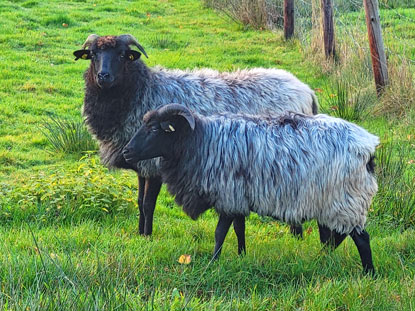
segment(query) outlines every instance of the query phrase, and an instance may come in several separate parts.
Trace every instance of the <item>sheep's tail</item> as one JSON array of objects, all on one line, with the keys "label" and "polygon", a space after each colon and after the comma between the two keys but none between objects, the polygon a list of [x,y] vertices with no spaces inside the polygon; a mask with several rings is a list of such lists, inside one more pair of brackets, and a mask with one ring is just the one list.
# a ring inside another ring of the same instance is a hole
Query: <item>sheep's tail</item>
[{"label": "sheep's tail", "polygon": [[318,101],[317,97],[313,91],[311,95],[312,97],[312,111],[313,115],[319,114],[318,113]]}]

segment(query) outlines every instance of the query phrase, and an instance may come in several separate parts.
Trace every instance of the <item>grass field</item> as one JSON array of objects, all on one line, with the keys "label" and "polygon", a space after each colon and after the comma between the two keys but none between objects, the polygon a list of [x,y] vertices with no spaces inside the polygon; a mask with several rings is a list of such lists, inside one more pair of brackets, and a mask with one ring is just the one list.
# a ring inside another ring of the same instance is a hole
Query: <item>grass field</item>
[{"label": "grass field", "polygon": [[[0,310],[415,310],[415,225],[414,164],[415,126],[410,119],[372,115],[370,106],[358,123],[381,137],[382,145],[378,153],[379,192],[370,211],[367,229],[371,236],[374,263],[378,273],[376,278],[362,276],[359,256],[352,240],[348,239],[334,252],[322,251],[315,222],[306,222],[304,240],[293,239],[285,225],[252,214],[247,223],[247,255],[238,258],[235,233],[228,234],[220,261],[210,262],[217,216],[210,210],[196,222],[188,219],[163,188],[157,201],[153,237],[138,236],[136,176],[131,172],[110,172],[100,165],[97,153],[56,152],[44,135],[44,125],[52,117],[80,121],[84,87],[82,75],[89,63],[82,61],[74,62],[73,51],[79,48],[89,34],[134,34],[149,54],[146,64],[177,68],[210,67],[220,70],[250,67],[279,67],[290,71],[317,90],[323,106],[328,110],[337,103],[327,98],[337,98],[336,89],[320,69],[306,60],[297,41],[285,42],[280,33],[250,30],[219,16],[196,0],[126,1],[80,1],[4,1],[0,2],[0,244]],[[413,39],[413,28],[401,26],[399,32]],[[192,255],[190,264],[182,264],[177,261],[184,254]],[[388,18],[395,29],[400,25],[391,13]],[[415,18],[415,9],[406,9],[404,13]]]}]

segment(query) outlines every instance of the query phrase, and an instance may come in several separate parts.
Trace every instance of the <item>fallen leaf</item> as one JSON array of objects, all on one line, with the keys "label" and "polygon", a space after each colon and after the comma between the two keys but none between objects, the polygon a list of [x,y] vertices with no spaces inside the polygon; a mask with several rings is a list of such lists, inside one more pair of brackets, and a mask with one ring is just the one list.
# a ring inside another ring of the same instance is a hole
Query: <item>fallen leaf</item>
[{"label": "fallen leaf", "polygon": [[190,264],[191,260],[191,256],[187,254],[184,254],[180,256],[178,260],[179,263],[182,264]]}]

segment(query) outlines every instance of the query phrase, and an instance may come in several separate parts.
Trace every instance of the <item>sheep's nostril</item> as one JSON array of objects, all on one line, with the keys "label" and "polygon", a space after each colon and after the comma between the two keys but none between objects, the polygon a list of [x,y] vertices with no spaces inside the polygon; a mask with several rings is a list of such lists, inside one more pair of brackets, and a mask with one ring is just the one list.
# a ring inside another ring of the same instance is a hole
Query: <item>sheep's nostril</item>
[{"label": "sheep's nostril", "polygon": [[105,72],[101,73],[103,72],[99,73],[98,74],[98,78],[100,81],[104,81],[109,80],[110,76],[110,74]]}]

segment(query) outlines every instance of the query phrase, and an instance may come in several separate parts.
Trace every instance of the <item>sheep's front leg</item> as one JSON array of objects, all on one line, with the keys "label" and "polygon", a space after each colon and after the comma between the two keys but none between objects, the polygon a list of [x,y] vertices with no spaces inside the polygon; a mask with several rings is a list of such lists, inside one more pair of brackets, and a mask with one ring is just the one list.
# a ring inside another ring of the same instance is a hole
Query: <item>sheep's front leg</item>
[{"label": "sheep's front leg", "polygon": [[145,178],[143,177],[138,176],[138,198],[139,218],[139,234],[143,236],[144,232],[145,219],[143,206],[144,198]]},{"label": "sheep's front leg", "polygon": [[356,229],[353,229],[353,230],[350,234],[354,242],[357,247],[361,260],[363,268],[363,273],[368,274],[374,275],[375,274],[375,270],[373,265],[371,249],[370,244],[370,239],[369,234],[364,230],[360,232],[362,233],[358,233]]},{"label": "sheep's front leg", "polygon": [[232,222],[234,218],[226,216],[227,215],[221,214],[219,215],[219,219],[215,232],[215,247],[213,255],[212,260],[215,260],[219,258],[222,249],[223,243]]},{"label": "sheep's front leg", "polygon": [[243,216],[238,216],[233,219],[234,232],[235,231],[237,237],[238,243],[238,253],[239,255],[244,254],[246,253],[245,238],[245,217]]},{"label": "sheep's front leg", "polygon": [[303,229],[301,224],[291,224],[290,226],[290,230],[291,234],[298,238],[302,238],[303,236]]},{"label": "sheep's front leg", "polygon": [[[144,191],[143,206],[142,210],[144,215],[144,230],[143,234],[147,236],[152,234],[153,216],[158,195],[160,191],[162,183],[160,177],[154,177],[150,178],[147,178],[145,182]],[[141,215],[140,217],[140,223],[141,221]],[[140,211],[141,213],[141,208]]]}]

